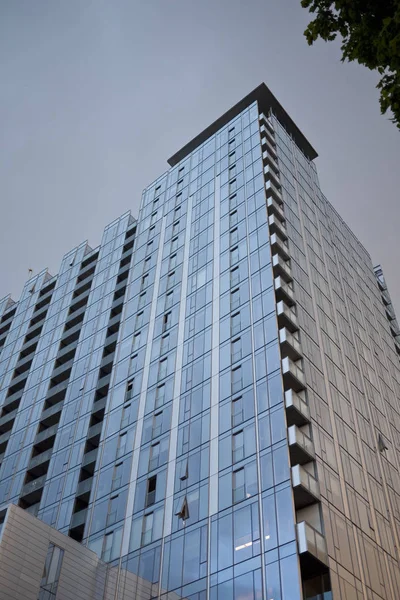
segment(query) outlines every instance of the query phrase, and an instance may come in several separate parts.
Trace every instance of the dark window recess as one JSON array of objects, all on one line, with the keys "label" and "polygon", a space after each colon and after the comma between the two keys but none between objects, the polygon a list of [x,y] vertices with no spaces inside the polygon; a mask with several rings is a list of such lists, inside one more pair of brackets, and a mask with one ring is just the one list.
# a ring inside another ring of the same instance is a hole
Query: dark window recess
[{"label": "dark window recess", "polygon": [[180,508],[176,514],[182,521],[186,521],[189,517],[189,510],[188,505],[187,498],[185,497]]},{"label": "dark window recess", "polygon": [[155,503],[156,495],[156,488],[157,476],[153,476],[148,479],[147,491],[146,500],[146,507],[148,507],[154,504]]}]

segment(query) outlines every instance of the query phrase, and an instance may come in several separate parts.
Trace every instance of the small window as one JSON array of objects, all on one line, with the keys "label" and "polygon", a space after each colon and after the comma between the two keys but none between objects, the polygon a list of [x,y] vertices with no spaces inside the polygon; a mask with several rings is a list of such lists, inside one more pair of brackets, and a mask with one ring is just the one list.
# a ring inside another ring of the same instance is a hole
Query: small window
[{"label": "small window", "polygon": [[232,288],[232,286],[236,286],[239,284],[240,280],[240,273],[238,265],[237,267],[232,268],[230,272],[230,284]]},{"label": "small window", "polygon": [[148,242],[147,245],[146,253],[149,254],[153,251],[153,242],[152,240]]},{"label": "small window", "polygon": [[147,486],[146,503],[146,507],[152,506],[155,503],[156,499],[156,489],[157,477],[156,475],[151,477],[148,480]]},{"label": "small window", "polygon": [[147,287],[148,283],[149,274],[145,274],[142,278],[141,285],[141,290],[142,290]]},{"label": "small window", "polygon": [[238,228],[236,227],[234,227],[230,232],[230,245],[238,244],[239,238],[238,232]]},{"label": "small window", "polygon": [[241,340],[242,339],[238,338],[234,340],[233,340],[231,344],[231,355],[232,363],[236,362],[242,358],[242,347]]},{"label": "small window", "polygon": [[143,546],[144,545],[151,543],[152,539],[153,521],[153,513],[144,516],[143,521],[142,538],[141,542]]},{"label": "small window", "polygon": [[151,225],[153,225],[157,218],[158,211],[154,211],[156,212],[152,213],[151,218],[151,222],[150,220]]},{"label": "small window", "polygon": [[232,179],[229,183],[229,194],[231,194],[236,191],[237,187],[237,181],[236,179]]},{"label": "small window", "polygon": [[124,402],[130,401],[133,395],[134,384],[134,380],[133,378],[129,380],[128,380],[126,389],[125,398]]},{"label": "small window", "polygon": [[163,332],[167,331],[170,327],[171,323],[171,312],[167,312],[169,313],[165,313],[163,319]]},{"label": "small window", "polygon": [[241,289],[237,288],[233,290],[232,291],[230,297],[230,306],[231,310],[233,310],[237,309],[240,305],[240,290]]},{"label": "small window", "polygon": [[230,263],[231,265],[236,264],[239,260],[239,251],[238,246],[236,246],[230,250]]},{"label": "small window", "polygon": [[178,237],[174,237],[171,241],[171,252],[173,252],[177,249],[178,245]]},{"label": "small window", "polygon": [[240,312],[237,312],[231,316],[231,335],[235,335],[240,332],[241,328],[241,323]]},{"label": "small window", "polygon": [[141,332],[139,332],[134,335],[133,342],[132,351],[134,351],[138,350],[140,346],[140,342]]},{"label": "small window", "polygon": [[141,328],[143,324],[144,314],[144,312],[142,311],[138,313],[136,317],[136,321],[135,325],[136,329]]},{"label": "small window", "polygon": [[159,362],[158,377],[159,380],[165,378],[167,375],[167,371],[168,361],[167,357]]},{"label": "small window", "polygon": [[168,333],[161,338],[160,347],[160,354],[165,354],[167,351],[168,353],[170,342],[170,337]]},{"label": "small window", "polygon": [[234,210],[233,212],[232,210],[229,216],[230,225],[231,227],[237,225],[238,221],[238,215],[237,210]]},{"label": "small window", "polygon": [[234,463],[238,462],[244,459],[244,440],[243,431],[239,431],[232,436],[232,458]]},{"label": "small window", "polygon": [[167,293],[165,297],[165,309],[171,308],[171,307],[173,303],[173,291],[171,291]]},{"label": "small window", "polygon": [[142,292],[139,296],[138,304],[138,308],[142,308],[145,304],[146,294],[146,292]]},{"label": "small window", "polygon": [[187,498],[185,497],[180,508],[176,514],[184,523],[189,517],[189,512]]},{"label": "small window", "polygon": [[180,221],[178,221],[174,223],[172,229],[172,234],[174,235],[179,231],[180,225]]},{"label": "small window", "polygon": [[230,210],[231,210],[237,206],[237,196],[236,194],[237,193],[233,194],[229,197],[229,206]]},{"label": "small window", "polygon": [[156,208],[157,208],[159,200],[158,196],[157,198],[154,199],[153,204],[153,209]]},{"label": "small window", "polygon": [[233,502],[236,503],[241,501],[245,499],[245,478],[244,469],[240,469],[240,470],[233,472],[233,480],[232,484],[233,490]]},{"label": "small window", "polygon": [[48,600],[55,599],[56,597],[59,579],[64,554],[64,550],[55,545],[50,542],[48,549],[43,572],[38,599],[39,600]]},{"label": "small window", "polygon": [[162,434],[162,421],[163,415],[162,411],[158,411],[160,412],[155,413],[153,417],[153,418],[152,438],[157,437]]},{"label": "small window", "polygon": [[151,266],[151,262],[152,260],[151,256],[150,256],[146,258],[144,262],[144,271],[148,271],[149,270]]},{"label": "small window", "polygon": [[156,469],[159,465],[160,449],[160,443],[158,442],[151,446],[150,450],[149,467],[149,471]]},{"label": "small window", "polygon": [[165,400],[165,384],[160,384],[162,385],[157,386],[156,391],[155,404],[156,408],[157,408],[163,405]]},{"label": "small window", "polygon": [[175,268],[177,263],[177,254],[175,253],[170,256],[169,268]]},{"label": "small window", "polygon": [[232,427],[234,427],[242,423],[244,419],[243,400],[244,399],[240,396],[239,396],[232,401]]},{"label": "small window", "polygon": [[242,381],[242,370],[241,366],[239,366],[232,370],[232,393],[235,393],[241,390],[243,386]]},{"label": "small window", "polygon": [[[234,164],[229,167],[229,169],[228,178],[231,179],[236,176],[236,164]],[[233,182],[234,181],[230,182],[233,183]]]},{"label": "small window", "polygon": [[159,191],[161,189],[161,185],[159,185],[155,187],[155,193]]},{"label": "small window", "polygon": [[172,272],[168,274],[167,283],[167,289],[169,289],[175,285],[176,274],[174,270],[173,272]]},{"label": "small window", "polygon": [[117,457],[123,456],[126,452],[127,441],[128,439],[127,432],[123,432],[125,433],[120,434],[118,442]]}]

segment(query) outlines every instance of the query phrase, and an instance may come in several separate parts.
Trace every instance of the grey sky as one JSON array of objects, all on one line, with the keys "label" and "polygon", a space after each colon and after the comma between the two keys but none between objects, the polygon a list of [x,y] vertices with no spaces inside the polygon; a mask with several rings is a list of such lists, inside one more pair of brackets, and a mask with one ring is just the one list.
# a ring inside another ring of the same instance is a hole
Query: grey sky
[{"label": "grey sky", "polygon": [[297,0],[0,0],[0,285],[0,298],[10,292],[17,299],[31,267],[36,272],[47,266],[54,275],[65,252],[87,238],[92,247],[99,243],[104,226],[129,208],[136,216],[142,189],[167,168],[167,158],[260,83],[264,80],[321,156],[316,160],[322,189],[371,254],[373,261],[382,263],[392,297],[400,312],[400,277],[398,267],[398,231],[400,220],[400,136],[394,125],[379,114],[376,75],[356,65],[341,65],[339,44],[319,44],[309,49],[302,34],[310,17]]}]

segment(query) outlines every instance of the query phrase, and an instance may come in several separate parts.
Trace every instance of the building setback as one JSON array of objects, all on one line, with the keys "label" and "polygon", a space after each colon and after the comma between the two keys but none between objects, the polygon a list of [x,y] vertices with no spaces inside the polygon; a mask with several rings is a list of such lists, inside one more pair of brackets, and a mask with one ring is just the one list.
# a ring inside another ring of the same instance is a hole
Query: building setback
[{"label": "building setback", "polygon": [[85,242],[66,255],[55,278],[45,270],[27,281],[19,301],[0,299],[0,600],[116,599],[165,600],[398,600],[400,596],[400,500],[399,329],[381,268],[373,269],[370,256],[320,191],[314,160],[318,154],[263,83],[169,159],[170,169],[144,190],[137,221],[127,212],[105,229],[100,246],[93,250]]}]

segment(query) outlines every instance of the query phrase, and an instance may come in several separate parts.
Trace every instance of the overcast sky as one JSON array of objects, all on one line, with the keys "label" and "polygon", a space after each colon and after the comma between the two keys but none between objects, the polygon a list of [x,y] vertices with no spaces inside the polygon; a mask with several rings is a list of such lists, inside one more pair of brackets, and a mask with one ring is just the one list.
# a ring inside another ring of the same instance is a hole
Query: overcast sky
[{"label": "overcast sky", "polygon": [[106,224],[130,208],[136,217],[142,189],[168,168],[167,158],[264,80],[319,153],[317,164],[322,190],[369,251],[375,264],[381,261],[392,297],[400,312],[399,236],[400,212],[400,135],[393,124],[379,114],[377,75],[355,65],[341,64],[339,45],[319,43],[309,48],[302,33],[310,17],[298,0],[0,0],[0,298],[10,292],[17,300],[31,267],[36,273],[46,267],[55,275],[64,253],[87,238],[93,247],[99,243]]}]

